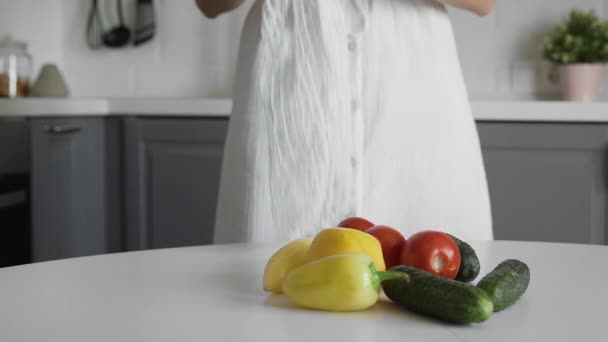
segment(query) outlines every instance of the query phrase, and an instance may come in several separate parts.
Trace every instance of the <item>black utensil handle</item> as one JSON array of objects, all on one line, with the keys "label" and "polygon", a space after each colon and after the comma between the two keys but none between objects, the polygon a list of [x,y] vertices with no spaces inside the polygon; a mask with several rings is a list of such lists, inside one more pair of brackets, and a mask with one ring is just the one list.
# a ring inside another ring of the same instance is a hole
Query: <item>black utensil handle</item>
[{"label": "black utensil handle", "polygon": [[101,34],[104,32],[98,32],[97,29],[99,26],[95,24],[102,25],[99,21],[98,14],[98,7],[97,9],[98,4],[97,0],[92,0],[88,18],[87,23],[87,31],[86,33],[88,46],[92,48],[98,48],[101,44]]},{"label": "black utensil handle", "polygon": [[99,22],[102,32],[103,32],[104,28],[103,27],[103,23],[101,20],[100,9],[98,0],[93,0],[92,3],[92,11],[93,15]]},{"label": "black utensil handle", "polygon": [[124,24],[123,12],[122,1],[123,0],[117,0],[117,11],[119,19],[120,25],[121,26],[125,25]]}]

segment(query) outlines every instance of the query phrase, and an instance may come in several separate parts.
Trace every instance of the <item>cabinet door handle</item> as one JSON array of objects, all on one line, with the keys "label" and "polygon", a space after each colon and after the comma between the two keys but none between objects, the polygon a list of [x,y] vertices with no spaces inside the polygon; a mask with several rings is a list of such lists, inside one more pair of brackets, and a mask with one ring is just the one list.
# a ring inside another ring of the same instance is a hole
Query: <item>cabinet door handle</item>
[{"label": "cabinet door handle", "polygon": [[54,135],[64,135],[76,133],[82,130],[82,128],[77,126],[64,126],[54,125],[52,126],[45,126],[44,130],[47,134]]}]

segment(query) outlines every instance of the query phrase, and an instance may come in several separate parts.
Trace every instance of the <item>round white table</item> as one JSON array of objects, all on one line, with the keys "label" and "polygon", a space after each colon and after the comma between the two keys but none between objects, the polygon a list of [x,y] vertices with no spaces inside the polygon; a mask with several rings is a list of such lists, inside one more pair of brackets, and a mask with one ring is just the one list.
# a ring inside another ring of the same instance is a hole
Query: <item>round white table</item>
[{"label": "round white table", "polygon": [[608,319],[608,247],[597,246],[510,242],[471,242],[482,262],[482,276],[504,259],[517,258],[527,263],[531,270],[531,282],[527,292],[518,303],[505,311],[495,314],[485,323],[466,326],[451,325],[411,313],[398,308],[385,298],[372,309],[354,313],[335,313],[311,311],[295,307],[283,296],[265,294],[262,289],[262,274],[267,259],[280,245],[230,245],[158,250],[71,259],[0,269],[0,341],[59,341],[63,342],[154,341],[383,341],[397,340],[406,341],[549,341],[606,340]]}]

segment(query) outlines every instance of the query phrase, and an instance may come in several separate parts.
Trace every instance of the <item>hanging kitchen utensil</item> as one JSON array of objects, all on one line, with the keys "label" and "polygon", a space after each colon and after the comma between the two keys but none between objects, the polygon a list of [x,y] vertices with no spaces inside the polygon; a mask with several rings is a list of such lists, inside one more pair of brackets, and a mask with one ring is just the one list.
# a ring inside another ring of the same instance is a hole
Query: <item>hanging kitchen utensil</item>
[{"label": "hanging kitchen utensil", "polygon": [[104,32],[99,11],[98,2],[97,0],[92,0],[91,7],[89,13],[87,27],[87,43],[90,48],[95,49],[100,48],[103,44],[103,39],[102,39]]},{"label": "hanging kitchen utensil", "polygon": [[155,13],[154,9],[153,0],[137,0],[136,24],[134,41],[134,45],[138,46],[153,38],[155,34],[156,29],[155,18]]},{"label": "hanging kitchen utensil", "polygon": [[113,28],[108,32],[104,34],[103,39],[105,45],[114,48],[123,46],[129,42],[131,35],[129,28],[125,25],[122,10],[122,0],[117,0],[117,10],[119,22],[117,26]]}]

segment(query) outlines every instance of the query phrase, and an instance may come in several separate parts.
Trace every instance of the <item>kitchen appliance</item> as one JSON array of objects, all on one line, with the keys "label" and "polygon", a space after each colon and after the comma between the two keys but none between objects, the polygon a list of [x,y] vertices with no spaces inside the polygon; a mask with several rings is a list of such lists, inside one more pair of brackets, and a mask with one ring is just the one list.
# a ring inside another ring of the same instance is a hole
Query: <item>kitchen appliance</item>
[{"label": "kitchen appliance", "polygon": [[2,229],[2,237],[0,240],[0,268],[26,264],[31,262],[31,232],[29,202],[29,176],[26,174],[6,174],[0,176],[0,226]]}]

